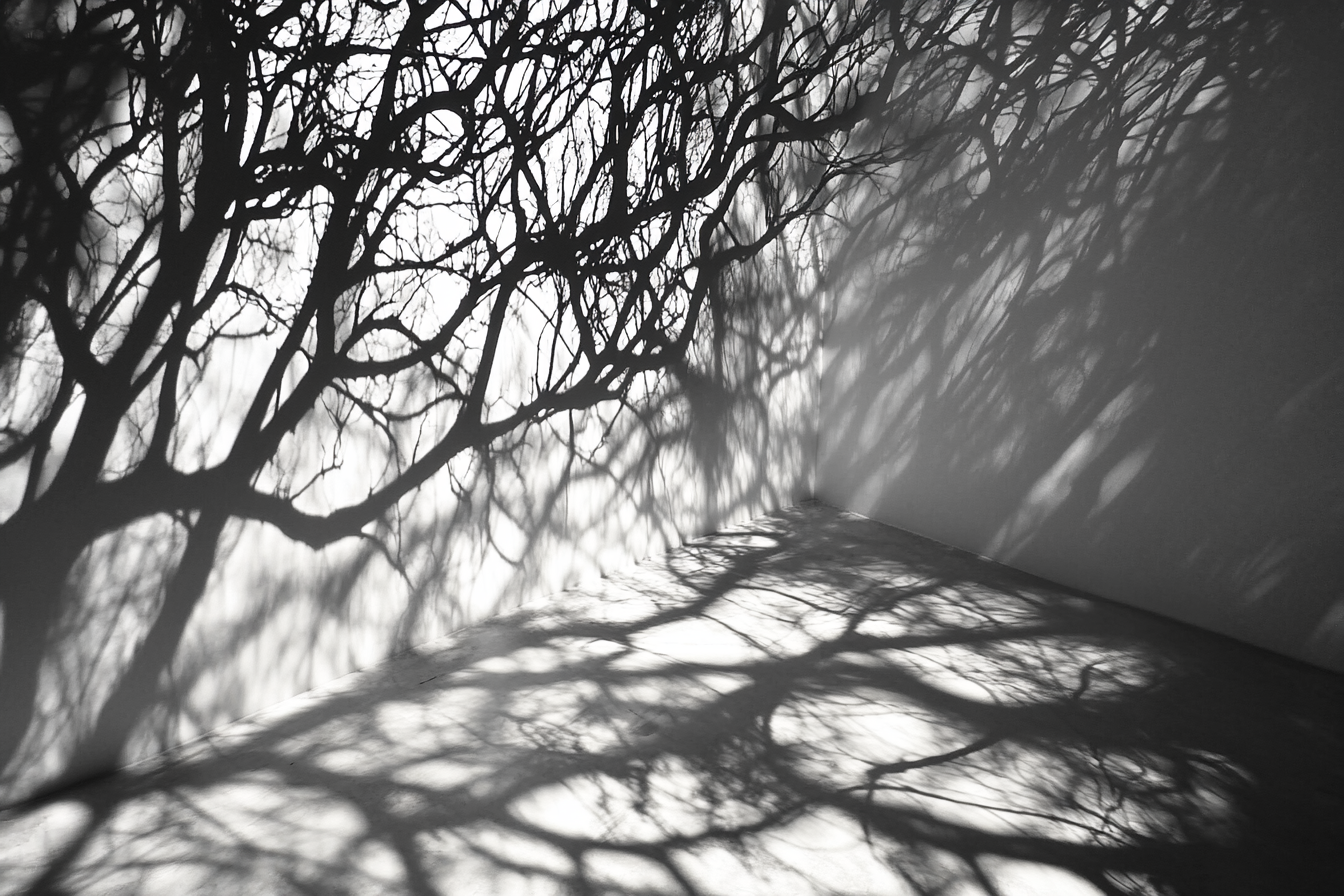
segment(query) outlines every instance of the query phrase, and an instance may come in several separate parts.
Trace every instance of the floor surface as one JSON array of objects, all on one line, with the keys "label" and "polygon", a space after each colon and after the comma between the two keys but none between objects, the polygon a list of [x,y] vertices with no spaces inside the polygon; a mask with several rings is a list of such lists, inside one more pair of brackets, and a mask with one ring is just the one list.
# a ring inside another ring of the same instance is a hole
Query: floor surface
[{"label": "floor surface", "polygon": [[1344,679],[1206,633],[1074,594],[862,518],[809,504],[724,531],[592,587],[459,634],[228,727],[176,754],[75,791],[0,813],[0,892],[31,894],[716,894],[910,894],[914,896],[1042,896],[1046,894],[1340,894],[1344,892]]}]

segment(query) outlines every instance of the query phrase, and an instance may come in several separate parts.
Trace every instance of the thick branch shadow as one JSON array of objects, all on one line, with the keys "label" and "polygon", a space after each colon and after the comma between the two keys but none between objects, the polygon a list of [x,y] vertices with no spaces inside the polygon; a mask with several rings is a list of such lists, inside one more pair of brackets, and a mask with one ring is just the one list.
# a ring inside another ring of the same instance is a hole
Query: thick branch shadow
[{"label": "thick branch shadow", "polygon": [[545,606],[511,614],[230,727],[158,761],[85,788],[9,810],[0,819],[5,892],[512,893],[1036,893],[1173,894],[1336,893],[1344,881],[1335,858],[1344,786],[1335,761],[1344,745],[1341,679],[1210,635],[1081,596],[875,523],[811,504],[731,529]]}]

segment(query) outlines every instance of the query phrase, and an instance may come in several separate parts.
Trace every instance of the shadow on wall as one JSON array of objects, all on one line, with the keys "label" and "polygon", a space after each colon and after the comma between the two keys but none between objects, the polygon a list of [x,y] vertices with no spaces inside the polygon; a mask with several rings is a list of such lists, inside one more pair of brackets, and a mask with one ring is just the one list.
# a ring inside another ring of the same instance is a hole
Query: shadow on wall
[{"label": "shadow on wall", "polygon": [[[191,739],[242,716],[451,631],[662,551],[722,524],[795,502],[812,491],[819,344],[812,296],[799,288],[806,278],[780,278],[782,264],[767,258],[727,279],[683,366],[643,380],[623,401],[529,425],[455,463],[408,498],[366,536],[313,550],[260,523],[156,516],[100,538],[82,553],[65,587],[61,613],[54,621],[20,602],[3,617],[13,639],[28,644],[20,658],[40,681],[30,706],[6,706],[5,725],[14,739],[2,781],[0,804],[108,771]],[[792,256],[798,244],[786,242],[779,254]]]},{"label": "shadow on wall", "polygon": [[1088,600],[896,530],[812,505],[738,527],[557,602],[479,626],[420,655],[408,655],[267,718],[241,723],[180,754],[161,771],[141,767],[90,787],[0,813],[0,874],[18,894],[336,893],[655,894],[686,896],[865,893],[1252,896],[1275,891],[1318,896],[1340,892],[1340,681],[1332,675],[1131,610]]},{"label": "shadow on wall", "polygon": [[[852,92],[881,74],[869,61],[886,32],[884,13],[760,17],[753,3],[683,5],[286,3],[260,14],[252,3],[10,2],[0,26],[0,646],[0,803],[109,769],[447,631],[812,491],[818,319],[807,311],[813,280],[783,276],[771,257],[805,239],[817,188],[773,176],[772,163],[798,157],[836,174],[851,162],[826,139],[847,129]],[[816,97],[816,104],[793,104],[794,127],[758,139],[777,113],[771,95]],[[747,72],[741,63],[766,43],[779,48]]]},{"label": "shadow on wall", "polygon": [[834,319],[826,333],[818,491],[822,498],[1069,584],[1344,670],[1344,263],[1344,14],[1339,3],[1298,4],[1287,13],[1223,4],[1007,11],[1012,4],[986,6],[975,47],[951,45],[907,84],[907,109],[889,125],[929,131],[925,155],[891,170],[881,185],[844,197],[850,220]]}]

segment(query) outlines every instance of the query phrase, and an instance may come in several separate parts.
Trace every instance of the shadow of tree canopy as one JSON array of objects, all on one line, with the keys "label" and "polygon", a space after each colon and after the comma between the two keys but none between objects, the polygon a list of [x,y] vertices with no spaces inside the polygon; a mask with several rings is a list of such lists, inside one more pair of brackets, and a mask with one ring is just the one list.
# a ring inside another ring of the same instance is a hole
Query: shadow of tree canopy
[{"label": "shadow of tree canopy", "polygon": [[1089,599],[914,536],[818,505],[807,505],[730,529],[545,606],[497,619],[220,731],[162,761],[0,814],[4,878],[13,893],[605,893],[684,894],[773,893],[1194,894],[1338,893],[1343,781],[1337,760],[1344,743],[1339,677],[1129,609]]},{"label": "shadow of tree canopy", "polygon": [[967,19],[973,33],[947,43],[935,62],[912,69],[910,112],[891,126],[930,133],[925,153],[844,194],[844,239],[834,281],[838,300],[823,398],[822,497],[1042,574],[1339,669],[1344,608],[1339,600],[1344,512],[1340,482],[1344,380],[1344,233],[1336,210],[1344,203],[1344,7],[1326,2],[1274,4],[989,4]]},{"label": "shadow of tree canopy", "polygon": [[[295,688],[307,689],[565,585],[628,563],[629,557],[679,543],[704,525],[782,505],[810,492],[816,366],[818,341],[811,293],[769,271],[755,271],[732,284],[738,305],[706,319],[685,363],[652,383],[647,397],[623,407],[530,423],[454,471],[449,486],[361,540],[318,552],[277,550],[274,534],[233,523],[220,541],[209,571],[214,585],[178,611],[199,615],[170,649],[155,645],[145,632],[163,614],[164,577],[180,565],[187,527],[162,517],[107,535],[82,554],[66,587],[68,604],[46,639],[56,688],[40,706],[42,737],[30,737],[20,758],[47,762],[61,787],[165,748],[290,696]],[[90,737],[89,712],[98,707],[120,726],[114,738]],[[133,682],[125,673],[128,658],[158,672],[160,680]],[[83,748],[71,757],[71,739]]]},{"label": "shadow of tree canopy", "polygon": [[[776,334],[753,329],[771,315],[724,291],[753,264],[803,237],[831,180],[858,172],[883,155],[847,139],[909,56],[887,41],[892,11],[876,5],[558,1],[527,4],[280,0],[276,3],[34,2],[4,3],[0,35],[0,426],[0,717],[0,801],[84,777],[518,601],[712,528],[729,515],[799,494],[808,426],[779,437],[779,410],[791,425],[806,402],[817,318],[805,314]],[[775,165],[807,167],[810,180],[775,178]]]}]

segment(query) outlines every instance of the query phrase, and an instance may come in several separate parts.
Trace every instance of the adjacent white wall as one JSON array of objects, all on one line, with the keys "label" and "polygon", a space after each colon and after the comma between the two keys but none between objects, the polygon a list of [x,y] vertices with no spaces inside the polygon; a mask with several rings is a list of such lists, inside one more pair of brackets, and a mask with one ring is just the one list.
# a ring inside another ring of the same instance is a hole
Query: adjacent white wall
[{"label": "adjacent white wall", "polygon": [[[1243,54],[1194,98],[1172,96],[1171,121],[1135,118],[1127,134],[1060,127],[1061,138],[1042,137],[1031,152],[988,160],[983,135],[949,134],[924,157],[895,170],[882,190],[849,198],[860,209],[887,202],[882,226],[845,261],[832,323],[825,336],[818,481],[819,498],[1099,595],[1164,614],[1335,669],[1344,670],[1344,74],[1337,57],[1313,51],[1309,30],[1266,32],[1263,47],[1223,49]],[[1125,171],[1125,152],[1146,153],[1139,173]],[[1093,99],[1072,97],[1075,111]]]}]

